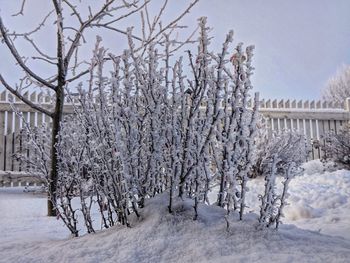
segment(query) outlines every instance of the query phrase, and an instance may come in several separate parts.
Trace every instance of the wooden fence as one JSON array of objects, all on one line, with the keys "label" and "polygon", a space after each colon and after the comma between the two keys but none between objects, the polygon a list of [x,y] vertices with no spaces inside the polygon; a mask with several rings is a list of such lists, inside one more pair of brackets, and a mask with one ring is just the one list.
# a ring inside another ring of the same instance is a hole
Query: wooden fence
[{"label": "wooden fence", "polygon": [[[339,131],[343,124],[350,121],[350,97],[343,104],[336,104],[320,101],[316,101],[264,100],[260,101],[260,113],[264,116],[268,118],[269,125],[271,130],[295,129],[305,134],[312,144],[312,151],[308,159],[316,159],[321,157],[322,153],[319,146],[322,144],[322,135],[331,130]],[[7,90],[0,92],[0,172],[5,171],[7,175],[10,172],[23,174],[27,170],[20,162],[13,157],[17,150],[21,148],[22,141],[27,139],[20,134],[20,131],[23,126],[23,119],[32,126],[37,126],[44,122],[50,124],[53,120],[43,114],[32,109],[11,95]],[[33,92],[24,94],[26,98],[41,105],[46,108],[52,110],[54,103],[49,96],[42,93]],[[72,105],[67,101],[64,110],[66,113],[72,112]],[[17,109],[22,114],[22,119],[14,113],[10,100]],[[4,183],[4,177],[0,174],[0,186]],[[252,104],[251,100],[248,104],[248,106]],[[28,156],[31,153],[27,152]]]},{"label": "wooden fence", "polygon": [[[13,156],[19,151],[23,153],[22,147],[23,141],[28,139],[20,132],[23,129],[24,121],[32,126],[37,126],[43,123],[50,123],[53,121],[47,116],[34,110],[20,101],[11,94],[5,90],[0,93],[0,186],[17,186],[40,185],[43,183],[38,178],[27,173],[27,167]],[[29,94],[28,92],[23,95],[28,99],[48,109],[53,109],[54,103],[49,95],[34,92]],[[13,105],[22,115],[22,117],[18,116],[13,110]],[[31,154],[27,149],[25,154],[29,155]]]},{"label": "wooden fence", "polygon": [[324,134],[332,130],[336,133],[341,129],[344,124],[350,122],[350,97],[341,104],[322,101],[308,101],[272,100],[262,100],[260,103],[260,113],[267,118],[271,130],[279,131],[282,130],[295,130],[304,134],[310,141],[312,147],[309,159],[318,159],[322,157],[321,145],[325,143],[322,138]]},{"label": "wooden fence", "polygon": [[43,186],[45,185],[43,181],[39,178],[25,172],[7,171],[8,172],[0,171],[0,187],[18,187],[39,186]]}]

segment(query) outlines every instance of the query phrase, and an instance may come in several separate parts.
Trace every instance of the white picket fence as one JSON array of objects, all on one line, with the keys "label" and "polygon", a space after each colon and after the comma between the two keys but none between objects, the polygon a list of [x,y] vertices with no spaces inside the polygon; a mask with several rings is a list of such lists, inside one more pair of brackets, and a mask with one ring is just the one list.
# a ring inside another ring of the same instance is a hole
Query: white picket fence
[{"label": "white picket fence", "polygon": [[271,130],[276,130],[278,131],[287,129],[291,130],[295,130],[304,134],[310,141],[312,148],[309,159],[318,159],[322,157],[322,152],[320,146],[325,143],[322,139],[324,134],[332,130],[336,133],[341,129],[344,124],[350,121],[350,97],[341,104],[334,104],[330,102],[320,101],[308,101],[272,100],[262,100],[260,103],[260,113],[267,118]]},{"label": "white picket fence", "polygon": [[[312,150],[308,159],[317,159],[322,157],[322,152],[319,146],[323,143],[322,136],[328,131],[332,130],[336,132],[343,126],[343,124],[350,121],[350,97],[343,104],[334,104],[322,101],[261,100],[259,112],[268,119],[269,125],[271,130],[277,130],[292,129],[304,133],[310,141],[312,145]],[[15,184],[39,183],[37,179],[24,176],[26,169],[21,163],[13,158],[16,151],[21,150],[21,144],[26,138],[21,137],[20,131],[23,125],[22,119],[13,112],[10,101],[14,101],[14,104],[18,111],[22,112],[24,120],[32,126],[36,126],[42,123],[52,123],[51,119],[43,114],[34,110],[17,99],[10,93],[5,90],[0,93],[0,186],[5,185],[13,184],[9,175],[13,173],[13,179],[17,177]],[[50,97],[42,93],[33,92],[24,94],[29,99],[35,103],[39,103],[48,109],[53,109],[54,104]],[[64,110],[67,113],[72,112],[72,105],[67,101]],[[249,101],[248,106],[252,106],[252,101]],[[28,156],[31,153],[27,152]]]}]

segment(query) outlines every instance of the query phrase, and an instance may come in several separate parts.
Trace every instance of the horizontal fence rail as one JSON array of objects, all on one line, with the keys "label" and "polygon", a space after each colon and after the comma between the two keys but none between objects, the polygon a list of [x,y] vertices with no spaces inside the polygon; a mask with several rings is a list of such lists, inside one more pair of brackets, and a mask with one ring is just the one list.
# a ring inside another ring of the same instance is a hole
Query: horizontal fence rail
[{"label": "horizontal fence rail", "polygon": [[[322,152],[320,147],[323,143],[322,136],[331,130],[337,133],[345,123],[350,122],[350,97],[341,104],[322,101],[270,100],[261,100],[259,111],[267,120],[270,131],[295,130],[304,134],[310,141],[312,148],[309,159],[317,159],[322,157]],[[13,156],[19,151],[23,154],[22,146],[23,140],[27,140],[20,132],[23,127],[24,121],[32,126],[38,126],[44,123],[51,124],[53,119],[31,108],[5,90],[0,93],[0,186],[17,184],[22,184],[26,182],[32,184],[40,183],[36,177],[24,176],[28,169],[18,160]],[[55,104],[51,96],[47,94],[34,92],[30,93],[26,92],[24,96],[31,101],[51,111]],[[64,113],[73,113],[73,106],[67,99],[64,108]],[[22,114],[22,119],[14,112],[13,107]],[[248,107],[252,106],[253,102],[251,99],[248,103]],[[11,175],[13,178],[12,184],[10,179]],[[24,154],[31,155],[29,151]]]},{"label": "horizontal fence rail", "polygon": [[308,159],[318,159],[322,157],[323,153],[320,146],[324,145],[323,135],[330,131],[338,132],[344,124],[350,122],[350,98],[347,98],[342,104],[323,101],[307,101],[273,100],[264,100],[260,101],[260,105],[259,112],[268,119],[269,128],[274,131],[289,130],[294,130],[304,134],[311,144],[311,151]]},{"label": "horizontal fence rail", "polygon": [[25,172],[16,172],[12,171],[8,172],[0,171],[0,187],[12,187],[41,186],[45,185],[44,181],[38,177],[34,175],[29,174]]}]

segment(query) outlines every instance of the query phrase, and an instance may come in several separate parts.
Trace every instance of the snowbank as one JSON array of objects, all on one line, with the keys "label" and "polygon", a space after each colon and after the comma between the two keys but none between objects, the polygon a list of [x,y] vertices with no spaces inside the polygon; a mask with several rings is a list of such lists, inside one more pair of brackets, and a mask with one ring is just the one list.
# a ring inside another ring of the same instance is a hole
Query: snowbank
[{"label": "snowbank", "polygon": [[[50,240],[59,240],[67,237],[69,233],[63,225],[61,221],[59,221],[55,218],[51,218],[47,217],[47,202],[46,197],[40,194],[27,193],[23,192],[23,188],[17,187],[19,188],[0,188],[0,245],[14,241],[19,242],[27,240],[33,241]],[[0,249],[0,256],[3,251]]]},{"label": "snowbank", "polygon": [[302,167],[304,170],[304,174],[306,175],[310,175],[318,173],[321,174],[323,173],[325,169],[323,164],[318,158],[317,160],[313,160],[305,163],[302,165]]},{"label": "snowbank", "polygon": [[[307,168],[304,174],[295,178],[290,182],[289,189],[289,196],[287,200],[289,204],[284,211],[285,218],[281,219],[284,223],[293,224],[301,228],[308,229],[331,235],[344,237],[350,240],[350,171],[344,170],[340,170],[332,172],[324,172],[322,166],[313,161],[303,166]],[[247,195],[248,210],[258,212],[260,204],[256,197],[263,192],[264,180],[260,178],[249,181],[248,187],[250,191]],[[277,189],[282,187],[280,178],[277,182]]]},{"label": "snowbank", "polygon": [[325,163],[322,162],[318,159],[304,163],[302,166],[305,175],[322,174],[326,172],[332,172],[338,170],[337,167],[338,165],[335,163],[330,161]]},{"label": "snowbank", "polygon": [[[44,201],[43,197],[22,198],[12,199],[17,208],[3,218],[4,211],[9,208],[6,204],[11,196],[0,192],[1,232],[21,231],[5,239],[1,235],[0,242],[0,262],[147,262],[294,262],[347,262],[350,252],[350,241],[300,229],[290,225],[283,225],[279,232],[256,230],[256,215],[248,214],[243,222],[237,221],[234,216],[230,220],[230,228],[228,232],[224,218],[225,210],[214,206],[199,206],[199,221],[193,221],[193,204],[189,201],[176,202],[174,214],[168,214],[164,195],[148,201],[142,212],[142,220],[133,219],[132,228],[118,227],[103,231],[93,235],[88,235],[78,238],[70,238],[58,241],[53,239],[58,239],[63,233],[57,220],[44,218],[44,203],[38,204],[39,200]],[[42,210],[35,212],[22,210],[24,206],[28,205],[30,201],[33,205],[40,205]],[[31,231],[26,228],[22,223],[29,223],[29,227],[34,227]],[[10,218],[18,221],[10,223]],[[26,218],[21,217],[26,213]],[[16,211],[22,211],[18,215]],[[46,232],[47,236],[41,234]]]}]

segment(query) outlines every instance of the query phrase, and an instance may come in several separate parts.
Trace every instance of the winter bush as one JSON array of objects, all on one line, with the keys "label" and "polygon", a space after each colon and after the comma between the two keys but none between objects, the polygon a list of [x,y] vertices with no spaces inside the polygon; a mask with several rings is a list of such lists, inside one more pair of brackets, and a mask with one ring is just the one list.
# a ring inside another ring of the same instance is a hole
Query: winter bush
[{"label": "winter bush", "polygon": [[304,174],[309,175],[317,174],[321,174],[324,173],[325,169],[324,164],[320,159],[315,159],[317,160],[312,160],[305,163],[300,166],[303,168],[304,172]]},{"label": "winter bush", "polygon": [[[265,190],[263,195],[259,196],[261,201],[259,223],[259,227],[263,228],[266,227],[271,227],[275,226],[277,230],[281,221],[281,217],[283,217],[283,209],[286,204],[286,199],[288,196],[287,192],[289,183],[293,177],[302,172],[302,169],[292,162],[284,163],[278,158],[278,154],[274,154],[270,160],[266,160],[268,165],[269,171],[265,176]],[[277,193],[276,186],[276,178],[278,169],[284,178],[282,193]]]},{"label": "winter bush", "polygon": [[44,183],[48,183],[48,175],[50,167],[50,154],[51,142],[50,129],[46,122],[36,127],[31,126],[24,118],[22,113],[18,112],[14,109],[18,116],[21,118],[21,122],[24,126],[16,138],[20,142],[16,144],[16,146],[14,158],[20,161],[20,167],[22,171],[25,171],[36,177]]},{"label": "winter bush", "polygon": [[[78,81],[85,81],[87,75],[94,66],[87,61],[85,52],[91,43],[89,36],[106,33],[110,37],[117,39],[117,44],[112,41],[113,48],[118,50],[126,44],[123,39],[127,33],[124,29],[126,23],[133,27],[138,23],[136,33],[131,36],[137,43],[136,49],[142,58],[149,44],[153,43],[164,44],[165,36],[172,35],[171,48],[170,53],[174,53],[188,43],[193,43],[194,32],[187,36],[186,32],[179,34],[185,27],[180,22],[200,0],[192,0],[179,14],[176,10],[184,4],[170,7],[170,1],[166,0],[162,1],[117,0],[95,1],[57,0],[49,1],[47,6],[38,9],[38,16],[33,16],[31,12],[26,13],[30,8],[26,0],[16,2],[22,2],[19,12],[15,13],[12,17],[21,17],[32,25],[36,17],[41,17],[36,26],[23,32],[17,32],[19,24],[3,21],[4,16],[0,16],[0,44],[16,62],[16,70],[19,77],[13,85],[6,80],[6,74],[0,73],[0,82],[12,95],[31,108],[49,118],[51,122],[50,177],[48,181],[48,187],[51,197],[48,201],[48,216],[56,216],[56,210],[53,206],[55,196],[54,192],[58,182],[58,155],[54,148],[57,143],[64,113],[66,92],[67,88],[75,87]],[[35,103],[24,94],[33,89],[45,93],[45,100],[50,99],[52,105],[48,107],[39,103]],[[30,47],[18,52],[16,47],[18,41],[27,43]],[[45,36],[48,32],[52,33],[48,42],[42,40],[40,36]],[[8,26],[15,26],[11,30]],[[11,10],[1,11],[7,13]],[[42,48],[43,43],[46,47]]]},{"label": "winter bush", "polygon": [[350,169],[350,124],[345,124],[336,134],[335,131],[331,131],[324,136],[324,144],[322,147],[324,153],[323,160],[326,161],[332,161],[340,166],[345,168]]},{"label": "winter bush", "polygon": [[[262,121],[261,123],[261,129],[259,129],[259,136],[257,136],[256,146],[256,150],[254,156],[255,159],[253,167],[253,172],[251,173],[251,177],[266,176],[270,171],[269,167],[270,163],[266,160],[272,160],[274,155],[278,155],[278,162],[275,166],[280,167],[293,163],[297,166],[299,166],[306,161],[310,150],[310,146],[304,134],[298,132],[294,130],[273,131],[269,131]],[[277,170],[276,173],[278,174],[283,173],[283,171]]]},{"label": "winter bush", "polygon": [[[194,219],[198,218],[198,203],[209,203],[207,194],[216,184],[220,184],[217,205],[226,208],[228,216],[232,211],[238,211],[241,220],[244,216],[246,184],[253,167],[253,155],[257,124],[258,97],[256,93],[254,108],[248,110],[247,103],[252,86],[250,80],[253,70],[251,65],[254,46],[248,46],[244,51],[242,43],[237,45],[231,58],[228,57],[230,45],[233,39],[233,32],[228,33],[219,54],[209,50],[210,44],[209,29],[206,24],[206,18],[200,18],[199,23],[199,35],[196,54],[191,50],[187,50],[187,58],[180,57],[174,58],[169,50],[172,44],[168,35],[164,35],[164,42],[150,43],[143,57],[134,47],[131,28],[127,30],[129,47],[121,56],[115,56],[102,47],[100,38],[98,37],[91,63],[90,78],[87,87],[81,83],[74,93],[67,90],[68,100],[73,102],[74,114],[66,116],[62,124],[56,148],[59,157],[58,170],[58,181],[54,199],[58,215],[62,219],[73,235],[78,236],[78,218],[82,218],[88,233],[95,232],[96,226],[92,219],[92,211],[97,205],[102,229],[118,224],[130,226],[130,214],[140,215],[140,210],[145,204],[145,200],[165,191],[169,193],[168,206],[169,213],[173,213],[173,199],[178,198],[189,198],[194,200]],[[110,76],[104,74],[108,63],[112,64]],[[31,144],[40,146],[40,140],[33,140]],[[281,196],[281,210],[286,195]],[[189,68],[183,67],[184,63],[189,64]]]},{"label": "winter bush", "polygon": [[[254,162],[250,176],[254,178],[259,176],[263,176],[265,180],[264,194],[258,197],[261,201],[259,223],[259,228],[272,227],[278,228],[283,216],[283,209],[286,204],[288,186],[291,179],[302,171],[301,165],[306,161],[310,146],[307,142],[305,135],[292,130],[274,131],[269,131],[265,120],[261,119],[259,123],[260,128],[256,140],[256,149],[254,155]],[[277,193],[276,180],[276,176],[281,176],[284,180],[282,181],[283,187],[281,193]]]}]

